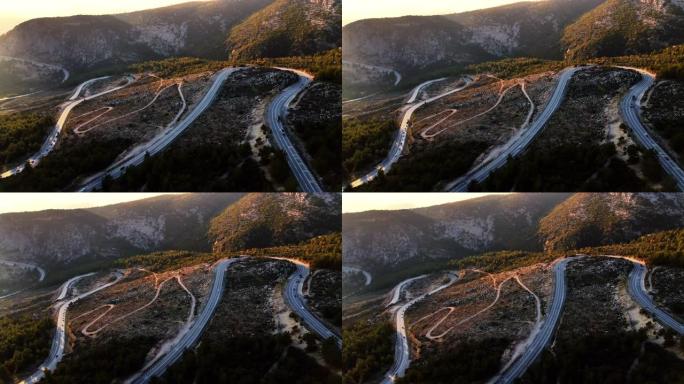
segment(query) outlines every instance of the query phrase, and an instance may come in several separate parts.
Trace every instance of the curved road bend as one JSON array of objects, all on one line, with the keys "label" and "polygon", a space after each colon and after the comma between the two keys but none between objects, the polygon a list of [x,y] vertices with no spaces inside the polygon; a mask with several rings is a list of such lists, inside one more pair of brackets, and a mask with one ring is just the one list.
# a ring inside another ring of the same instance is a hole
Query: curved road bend
[{"label": "curved road bend", "polygon": [[670,328],[679,334],[684,336],[684,324],[680,322],[671,315],[657,306],[648,293],[645,287],[645,279],[647,271],[647,267],[642,263],[631,260],[634,266],[628,278],[628,291],[630,295],[638,305],[655,317],[658,322]]},{"label": "curved road bend", "polygon": [[209,90],[198,104],[177,124],[164,130],[145,144],[136,149],[122,159],[109,166],[107,169],[95,175],[90,177],[84,182],[79,190],[81,192],[89,192],[102,187],[102,183],[107,176],[115,179],[121,176],[125,173],[127,168],[140,165],[144,162],[146,156],[153,156],[164,150],[172,143],[212,104],[227,78],[234,73],[243,70],[243,68],[225,68],[217,73]]},{"label": "curved road bend", "polygon": [[342,348],[342,341],[341,337],[330,329],[308,308],[303,293],[303,285],[309,274],[309,267],[305,264],[292,259],[273,257],[269,257],[272,259],[282,260],[294,263],[297,269],[289,278],[283,291],[283,295],[286,303],[290,309],[298,315],[304,322],[307,328],[311,330],[318,335],[321,339],[326,340],[329,338],[333,338],[340,349]]},{"label": "curved road bend", "polygon": [[675,181],[679,190],[684,192],[684,171],[677,163],[651,136],[646,128],[643,124],[640,117],[642,101],[646,91],[654,84],[654,76],[650,73],[641,69],[626,67],[619,68],[634,70],[640,73],[642,77],[641,81],[631,88],[620,104],[621,114],[625,122],[631,129],[642,146],[649,150],[654,150],[662,167]]},{"label": "curved road bend", "polygon": [[[0,265],[6,265],[12,267],[24,269],[35,270],[39,273],[39,282],[43,281],[46,275],[45,270],[38,266],[34,264],[5,260],[0,260]],[[24,289],[17,291],[13,292],[0,296],[0,299],[4,299],[18,294],[24,291]]]},{"label": "curved road bend", "polygon": [[[31,376],[20,382],[20,384],[32,384],[41,381],[45,375],[44,370],[54,371],[64,355],[64,350],[67,342],[66,337],[66,328],[67,324],[66,320],[68,307],[74,303],[93,294],[109,287],[119,282],[124,277],[123,273],[117,271],[115,280],[111,282],[104,284],[87,292],[71,298],[66,301],[58,301],[56,308],[58,312],[57,317],[57,326],[53,338],[49,356],[43,363]],[[74,284],[85,277],[93,275],[93,273],[79,276],[71,279],[63,285],[58,300],[62,300],[66,297],[67,293]]]},{"label": "curved road bend", "polygon": [[562,312],[566,296],[567,290],[565,276],[565,272],[567,265],[572,259],[566,258],[557,262],[554,267],[555,282],[553,299],[548,313],[543,322],[538,333],[534,337],[526,350],[493,381],[498,384],[508,384],[512,383],[525,372],[536,359],[550,341],[553,335]]},{"label": "curved road bend", "polygon": [[[29,158],[27,162],[33,167],[37,166],[43,158],[49,154],[54,148],[69,115],[75,107],[84,102],[119,90],[131,84],[135,80],[129,77],[128,82],[124,85],[117,87],[89,96],[84,96],[79,98],[80,93],[94,82],[108,78],[108,76],[89,80],[79,85],[65,104],[62,104],[62,109],[57,122],[43,143],[40,150]],[[26,163],[23,163],[1,174],[0,178],[6,178],[22,172],[25,169]]]},{"label": "curved road bend", "polygon": [[267,109],[265,117],[267,123],[270,128],[275,140],[277,147],[284,151],[289,166],[303,192],[312,193],[319,193],[323,191],[317,179],[311,171],[290,140],[285,130],[284,123],[290,105],[297,95],[310,84],[312,80],[311,76],[301,71],[285,68],[274,68],[295,73],[298,77],[298,81],[284,90],[272,100]]},{"label": "curved road bend", "polygon": [[232,258],[234,259],[222,260],[215,265],[215,276],[210,295],[208,300],[202,311],[186,333],[167,353],[147,367],[135,376],[127,381],[127,383],[138,384],[148,383],[154,377],[159,377],[182,356],[185,351],[190,348],[198,342],[202,334],[213,315],[222,297],[225,284],[225,274],[228,268],[234,263],[242,259],[240,258]]},{"label": "curved road bend", "polygon": [[344,266],[342,267],[343,273],[360,273],[364,275],[365,281],[364,285],[367,286],[371,284],[372,280],[372,275],[368,272],[360,268],[349,266]]},{"label": "curved road bend", "polygon": [[497,158],[489,162],[479,164],[464,176],[458,179],[448,187],[448,191],[453,192],[467,192],[470,184],[474,182],[482,183],[493,172],[501,167],[507,162],[509,157],[516,157],[526,150],[531,143],[539,134],[563,101],[567,90],[567,86],[575,73],[582,69],[577,67],[569,67],[560,72],[560,77],[553,94],[549,102],[543,111],[539,116],[521,135],[514,137],[512,141],[506,144],[507,148],[502,151]]},{"label": "curved road bend", "polygon": [[[387,174],[392,167],[400,158],[405,146],[410,122],[413,114],[420,108],[435,101],[452,94],[461,91],[469,86],[472,81],[470,78],[466,78],[463,86],[454,89],[433,97],[408,106],[404,113],[400,127],[386,159],[384,160],[366,175],[351,182],[351,188],[357,188],[371,181],[377,177],[380,170]],[[442,79],[439,79],[426,82],[413,89],[416,94],[427,85]]]},{"label": "curved road bend", "polygon": [[[385,375],[381,383],[384,384],[392,384],[397,377],[403,377],[410,364],[410,350],[406,334],[405,313],[410,307],[427,297],[447,288],[457,281],[458,277],[454,273],[449,273],[450,281],[437,287],[431,291],[419,296],[400,306],[394,315],[394,319],[396,323],[395,350],[394,362],[391,368]],[[403,283],[428,276],[424,275],[417,278],[406,280],[396,287],[402,289],[406,286]]]}]

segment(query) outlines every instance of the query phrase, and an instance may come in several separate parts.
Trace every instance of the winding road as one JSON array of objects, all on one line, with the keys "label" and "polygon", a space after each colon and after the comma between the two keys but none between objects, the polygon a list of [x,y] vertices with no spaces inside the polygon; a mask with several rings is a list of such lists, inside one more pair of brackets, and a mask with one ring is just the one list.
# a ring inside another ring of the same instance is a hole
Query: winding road
[{"label": "winding road", "polygon": [[[408,309],[415,304],[421,301],[427,297],[447,288],[456,282],[458,278],[455,274],[449,273],[449,281],[446,283],[437,287],[430,291],[412,299],[398,308],[394,315],[396,329],[395,342],[395,351],[394,362],[392,366],[385,375],[382,384],[392,384],[397,377],[403,377],[410,364],[410,350],[406,333],[405,314]],[[427,277],[427,275],[423,275],[415,278],[405,280],[396,287],[394,291],[404,289],[410,282]]]},{"label": "winding road", "polygon": [[680,335],[684,335],[684,324],[680,322],[671,315],[657,306],[648,293],[645,287],[645,279],[647,272],[647,267],[642,263],[631,260],[634,266],[628,278],[628,291],[635,302],[641,307],[648,312],[661,324],[675,331]]},{"label": "winding road", "polygon": [[[351,188],[357,188],[371,181],[377,177],[380,171],[387,173],[391,170],[393,164],[397,162],[401,156],[407,141],[408,131],[413,114],[420,108],[435,101],[452,94],[461,91],[469,86],[473,80],[469,78],[464,78],[464,85],[425,100],[412,104],[408,104],[403,115],[399,131],[396,135],[387,157],[371,171],[364,176],[351,182]],[[417,94],[428,85],[442,79],[427,81],[414,89],[413,93]],[[411,96],[410,100],[415,98]]]},{"label": "winding road", "polygon": [[[55,147],[69,115],[74,108],[85,101],[91,100],[119,90],[129,85],[136,80],[131,77],[127,78],[127,83],[121,86],[115,87],[98,93],[94,95],[79,97],[82,91],[95,82],[101,80],[109,78],[107,76],[89,80],[79,85],[73,94],[66,103],[62,104],[61,108],[61,112],[57,122],[43,143],[40,150],[29,158],[27,162],[33,167],[37,166],[43,158],[47,156]],[[22,172],[26,166],[25,162],[1,174],[0,178],[6,178]]]},{"label": "winding road", "polygon": [[272,257],[272,259],[283,260],[294,263],[297,269],[289,278],[283,291],[283,295],[287,306],[303,320],[307,328],[311,330],[318,335],[321,339],[326,340],[332,337],[339,348],[342,349],[342,341],[341,337],[330,329],[308,308],[303,292],[303,285],[309,274],[309,267],[304,263],[292,259]]},{"label": "winding road", "polygon": [[671,176],[676,183],[679,190],[684,192],[684,171],[676,161],[668,154],[666,150],[657,143],[649,133],[647,129],[643,124],[640,117],[642,101],[644,96],[647,91],[653,84],[655,79],[653,74],[642,69],[627,67],[620,67],[620,68],[639,72],[642,77],[641,81],[631,88],[620,104],[620,108],[621,114],[626,124],[631,128],[640,144],[645,148],[655,152],[663,169]]},{"label": "winding road", "polygon": [[[46,271],[37,265],[29,263],[19,262],[7,260],[0,260],[0,265],[4,265],[12,267],[37,271],[39,274],[39,282],[43,281],[46,275]],[[0,296],[0,299],[4,299],[18,294],[24,291],[24,289],[17,291],[13,292]]]},{"label": "winding road", "polygon": [[552,96],[545,108],[539,116],[524,132],[511,138],[496,158],[490,161],[481,163],[475,167],[464,176],[449,184],[447,190],[451,192],[467,192],[472,182],[482,183],[493,172],[501,167],[507,162],[509,158],[516,157],[526,150],[527,148],[539,134],[561,104],[567,91],[567,87],[574,74],[582,68],[577,67],[569,67],[560,72],[559,80]]},{"label": "winding road", "polygon": [[[89,192],[98,189],[102,187],[102,183],[106,177],[116,179],[123,175],[129,167],[133,167],[142,164],[147,156],[154,156],[164,150],[176,140],[214,101],[227,78],[234,73],[243,70],[243,68],[225,68],[217,73],[214,78],[214,82],[202,99],[180,122],[165,129],[149,141],[133,150],[120,160],[111,165],[105,170],[97,174],[90,177],[81,185],[80,192]],[[183,97],[183,102],[185,106],[185,100]]]},{"label": "winding road", "polygon": [[69,291],[75,283],[86,277],[93,275],[95,273],[91,273],[75,277],[71,279],[63,285],[56,305],[57,313],[57,326],[54,334],[50,351],[48,358],[42,364],[39,369],[30,376],[19,383],[22,384],[32,384],[41,381],[45,376],[45,370],[50,371],[54,371],[64,355],[64,350],[67,342],[66,327],[66,322],[67,312],[70,305],[76,302],[113,285],[119,282],[125,275],[118,270],[116,273],[116,279],[110,282],[99,286],[85,293],[76,296],[64,301]]},{"label": "winding road", "polygon": [[128,380],[127,383],[138,384],[148,383],[154,377],[159,377],[182,356],[185,351],[195,345],[199,340],[201,336],[212,317],[222,297],[225,284],[225,275],[228,268],[235,262],[242,260],[242,258],[235,258],[219,261],[215,266],[215,275],[212,289],[206,304],[199,315],[186,332],[180,338],[177,343],[170,348],[169,352],[162,356],[133,377]]},{"label": "winding road", "polygon": [[319,193],[323,191],[318,181],[289,138],[285,129],[284,122],[288,113],[289,107],[297,95],[311,83],[312,77],[304,72],[286,68],[275,68],[280,70],[292,72],[298,76],[298,81],[284,90],[272,100],[267,109],[265,117],[267,125],[270,127],[277,147],[284,151],[288,164],[300,187],[303,192],[312,193]]},{"label": "winding road", "polygon": [[357,267],[347,266],[343,266],[342,269],[344,273],[362,273],[365,279],[365,286],[369,286],[371,284],[372,280],[372,275],[368,272],[362,269]]}]

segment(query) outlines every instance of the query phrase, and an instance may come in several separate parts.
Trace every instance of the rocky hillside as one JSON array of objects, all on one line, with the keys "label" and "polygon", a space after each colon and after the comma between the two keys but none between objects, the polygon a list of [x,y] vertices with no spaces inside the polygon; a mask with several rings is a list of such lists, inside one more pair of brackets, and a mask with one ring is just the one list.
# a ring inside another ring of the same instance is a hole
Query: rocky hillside
[{"label": "rocky hillside", "polygon": [[83,258],[91,259],[120,257],[137,253],[171,249],[207,251],[211,248],[206,234],[211,219],[244,195],[240,194],[193,194],[189,195],[170,195],[92,209],[62,210],[51,210],[39,212],[0,214],[0,256],[27,261],[31,261],[43,266],[68,264]]},{"label": "rocky hillside", "polygon": [[222,213],[212,220],[209,232],[214,252],[231,251],[249,248],[255,248],[294,244],[322,235],[340,231],[341,221],[340,215],[341,199],[341,194],[269,193],[262,194],[250,194],[228,208]]},{"label": "rocky hillside", "polygon": [[69,69],[83,69],[108,66],[176,56],[188,56],[208,58],[226,58],[231,50],[242,56],[286,56],[325,50],[331,45],[339,46],[340,34],[333,26],[335,10],[339,9],[339,2],[332,0],[299,0],[295,1],[269,0],[215,0],[206,2],[189,2],[173,6],[124,14],[96,16],[80,16],[34,19],[21,24],[0,38],[0,55],[26,58],[48,63],[63,65]]},{"label": "rocky hillside", "polygon": [[249,17],[246,21],[232,29],[228,38],[228,47],[234,59],[251,59],[261,57],[274,57],[308,55],[340,47],[341,23],[341,0],[276,0],[272,4]]},{"label": "rocky hillside", "polygon": [[561,58],[563,54],[561,39],[565,27],[605,0],[549,0],[538,2],[523,2],[500,7],[464,13],[440,16],[410,17],[362,20],[348,25],[343,29],[344,60],[395,68],[401,70],[412,70],[441,65],[466,64],[513,56],[532,56],[546,58]]},{"label": "rocky hillside", "polygon": [[563,38],[563,44],[566,49],[566,59],[584,59],[592,57],[609,56],[617,56],[631,54],[647,53],[684,42],[684,0],[608,0],[583,16],[577,21],[566,28]]},{"label": "rocky hillside", "polygon": [[519,194],[515,195],[493,196],[419,209],[396,211],[375,211],[343,215],[343,252],[345,262],[373,270],[394,266],[417,259],[433,259],[449,257],[459,257],[479,252],[508,249],[538,250],[542,247],[536,235],[539,221],[558,204],[570,196],[565,194]]},{"label": "rocky hillside", "polygon": [[540,221],[539,234],[544,243],[544,248],[548,250],[564,250],[584,247],[624,242],[635,239],[641,235],[684,226],[684,196],[677,194],[658,193],[650,194],[613,193],[597,194],[581,193],[573,196],[559,205],[547,216]]},{"label": "rocky hillside", "polygon": [[642,235],[668,229],[684,227],[684,196],[677,194],[642,194],[617,193],[613,194],[540,194],[498,195],[428,208],[399,211],[375,211],[343,215],[343,243],[345,263],[375,270],[428,259],[459,257],[491,251],[505,250],[558,251],[629,241]]}]

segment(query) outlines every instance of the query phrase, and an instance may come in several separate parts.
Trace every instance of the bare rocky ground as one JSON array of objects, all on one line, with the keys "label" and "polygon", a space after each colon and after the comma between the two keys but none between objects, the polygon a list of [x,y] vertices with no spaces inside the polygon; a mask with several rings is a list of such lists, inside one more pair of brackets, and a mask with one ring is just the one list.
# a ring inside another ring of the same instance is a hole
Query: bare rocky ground
[{"label": "bare rocky ground", "polygon": [[684,82],[678,81],[667,80],[665,81],[656,81],[655,85],[647,93],[645,99],[645,103],[642,109],[642,118],[650,129],[652,134],[657,141],[668,150],[669,154],[682,163],[681,154],[684,149],[684,135],[676,135],[678,129],[665,131],[658,128],[675,126],[677,129],[684,119]]},{"label": "bare rocky ground", "polygon": [[680,268],[666,267],[655,267],[647,278],[646,285],[647,289],[651,289],[651,294],[656,302],[669,310],[673,314],[684,320],[684,269]]},{"label": "bare rocky ground", "polygon": [[307,298],[307,302],[317,314],[328,322],[339,328],[341,325],[341,309],[342,301],[341,278],[341,272],[328,270],[317,270],[311,275]]},{"label": "bare rocky ground", "polygon": [[516,345],[528,337],[536,321],[536,304],[532,295],[511,279],[503,283],[500,296],[496,304],[496,288],[501,282],[514,276],[518,276],[528,288],[537,294],[542,302],[542,313],[546,308],[552,292],[549,267],[545,265],[539,265],[510,272],[492,275],[486,275],[471,271],[462,271],[460,280],[450,287],[421,301],[409,310],[406,317],[412,342],[413,352],[418,360],[438,355],[460,343],[485,341],[491,339],[509,340],[509,347],[501,358],[503,362],[510,360]]}]

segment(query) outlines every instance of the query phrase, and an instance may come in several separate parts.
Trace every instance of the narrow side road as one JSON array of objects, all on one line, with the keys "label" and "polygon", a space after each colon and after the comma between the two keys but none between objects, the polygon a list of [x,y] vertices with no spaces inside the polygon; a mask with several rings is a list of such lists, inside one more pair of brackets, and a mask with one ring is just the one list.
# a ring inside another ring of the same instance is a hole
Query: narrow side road
[{"label": "narrow side road", "polygon": [[199,340],[207,325],[211,319],[222,297],[225,284],[225,275],[228,268],[234,263],[241,260],[241,258],[232,258],[234,259],[222,260],[215,264],[215,275],[212,289],[206,304],[197,318],[178,341],[171,347],[167,353],[146,367],[140,372],[126,381],[127,383],[140,384],[148,383],[154,377],[159,377],[182,356],[185,351],[195,345]]},{"label": "narrow side road", "polygon": [[101,285],[88,292],[73,297],[66,301],[62,301],[66,296],[68,292],[74,284],[85,277],[93,275],[92,273],[75,277],[64,284],[60,294],[56,305],[57,313],[57,326],[53,338],[49,356],[35,373],[20,382],[20,384],[30,384],[37,383],[45,377],[45,370],[50,371],[54,371],[64,355],[64,350],[67,342],[66,329],[66,322],[67,312],[70,305],[93,294],[109,287],[119,282],[125,275],[120,272],[116,272],[116,279],[111,282]]},{"label": "narrow side road", "polygon": [[323,191],[317,179],[306,163],[296,149],[287,135],[284,124],[290,105],[299,93],[307,87],[312,82],[312,77],[304,72],[286,68],[275,68],[280,70],[292,72],[298,75],[298,81],[277,95],[269,105],[266,112],[265,119],[267,124],[271,129],[277,147],[284,152],[289,166],[293,173],[302,191],[309,193],[319,193]]},{"label": "narrow side road", "polygon": [[523,153],[532,142],[540,133],[564,100],[568,84],[575,73],[582,68],[570,67],[561,71],[558,83],[548,104],[536,120],[520,134],[513,137],[504,146],[497,157],[492,160],[481,163],[468,172],[466,175],[449,184],[446,189],[451,192],[467,192],[469,187],[472,182],[482,183],[493,172],[506,164],[509,158],[515,157]]},{"label": "narrow side road", "polygon": [[[403,115],[399,131],[396,135],[387,157],[371,171],[364,176],[352,181],[350,185],[353,188],[357,188],[371,181],[377,177],[380,171],[387,173],[391,170],[392,166],[399,160],[406,144],[409,129],[412,116],[418,109],[426,105],[457,92],[461,91],[469,86],[472,82],[472,78],[466,77],[464,80],[464,85],[425,100],[412,104],[407,104],[406,108]],[[420,90],[424,88],[427,84],[443,80],[437,79],[426,82],[418,86],[414,91],[417,95]]]},{"label": "narrow side road", "polygon": [[[81,192],[89,192],[98,189],[102,187],[102,183],[106,177],[117,179],[126,172],[127,168],[140,165],[145,160],[146,156],[154,156],[168,147],[212,104],[227,78],[234,73],[243,69],[241,68],[225,68],[217,73],[209,90],[202,99],[181,121],[174,125],[170,126],[146,143],[136,148],[129,153],[122,159],[116,162],[103,171],[86,179],[79,190]],[[185,106],[185,99],[183,99]]]},{"label": "narrow side road", "polygon": [[343,273],[361,273],[364,275],[365,281],[365,286],[369,286],[371,284],[372,280],[372,275],[368,272],[360,268],[349,266],[343,266]]}]

